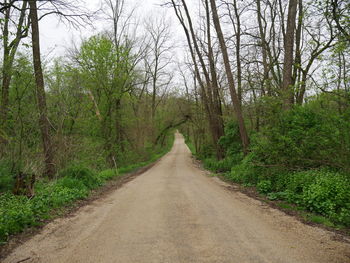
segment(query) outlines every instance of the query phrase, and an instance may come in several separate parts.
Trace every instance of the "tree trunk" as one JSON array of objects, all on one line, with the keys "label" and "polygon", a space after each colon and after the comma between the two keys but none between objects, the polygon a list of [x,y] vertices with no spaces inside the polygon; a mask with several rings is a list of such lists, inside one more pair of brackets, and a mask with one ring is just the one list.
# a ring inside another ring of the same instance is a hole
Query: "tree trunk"
[{"label": "tree trunk", "polygon": [[212,14],[214,25],[216,30],[220,45],[221,50],[223,57],[225,69],[227,77],[229,84],[230,93],[234,108],[239,127],[240,135],[242,143],[244,155],[248,153],[249,142],[249,138],[246,129],[243,116],[240,102],[235,88],[233,74],[232,72],[226,45],[222,31],[215,2],[215,0],[210,0],[212,10]]},{"label": "tree trunk", "polygon": [[222,146],[218,144],[218,140],[224,135],[224,127],[222,115],[221,102],[219,94],[218,82],[217,77],[212,46],[211,41],[210,19],[210,15],[209,6],[208,0],[206,0],[205,3],[206,7],[207,29],[208,51],[208,56],[210,68],[211,78],[211,87],[213,94],[213,123],[215,131],[215,142],[217,159],[219,160],[224,157],[224,150]]},{"label": "tree trunk", "polygon": [[40,53],[40,49],[39,28],[38,21],[37,8],[36,1],[29,1],[30,10],[30,14],[32,33],[32,40],[33,60],[35,77],[36,85],[36,93],[38,106],[39,116],[39,123],[43,144],[45,167],[44,174],[52,178],[55,173],[54,156],[50,134],[50,126],[47,115],[46,95],[45,94],[44,81],[41,63]]},{"label": "tree trunk", "polygon": [[[292,75],[293,82],[296,86],[296,93],[298,94],[299,89],[301,85],[300,83],[301,73],[301,61],[302,63],[301,57],[301,53],[302,35],[303,15],[303,2],[302,0],[298,0],[298,24],[296,30],[296,34],[295,45],[296,45],[293,73],[293,77]],[[298,96],[296,94],[296,101]]]},{"label": "tree trunk", "polygon": [[236,20],[236,54],[237,74],[237,89],[239,102],[242,103],[242,70],[240,54],[241,46],[241,26],[240,15],[238,11],[237,2],[238,1],[234,0],[234,9]]},{"label": "tree trunk", "polygon": [[262,91],[263,95],[265,93],[265,89],[267,90],[267,94],[271,96],[272,95],[271,88],[268,82],[269,76],[269,69],[267,57],[267,47],[268,45],[266,40],[266,36],[262,21],[261,4],[260,0],[257,0],[257,18],[259,27],[259,31],[261,40],[262,56],[263,68],[264,68],[263,73],[262,87]]},{"label": "tree trunk", "polygon": [[282,93],[282,97],[285,109],[289,109],[294,102],[293,80],[292,76],[293,66],[293,61],[294,39],[294,35],[296,23],[296,17],[298,0],[290,0],[289,2],[287,22],[287,27],[284,40],[284,50],[285,52],[284,57],[283,70]]},{"label": "tree trunk", "polygon": [[[6,122],[7,118],[9,99],[9,92],[12,75],[12,69],[15,56],[21,39],[27,35],[27,30],[23,30],[24,21],[26,16],[26,13],[27,1],[24,1],[21,8],[21,12],[19,18],[15,38],[9,43],[9,30],[10,12],[11,8],[10,7],[6,9],[4,14],[3,39],[3,55],[2,78],[1,102],[0,111],[0,127],[4,127]],[[0,142],[1,144],[1,137]]]}]

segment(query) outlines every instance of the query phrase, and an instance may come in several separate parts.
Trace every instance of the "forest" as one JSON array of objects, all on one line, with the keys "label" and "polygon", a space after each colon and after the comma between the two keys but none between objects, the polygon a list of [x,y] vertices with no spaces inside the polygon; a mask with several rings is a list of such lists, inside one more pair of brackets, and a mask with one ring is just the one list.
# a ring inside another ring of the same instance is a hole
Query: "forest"
[{"label": "forest", "polygon": [[[13,235],[29,227],[40,225],[53,216],[52,212],[73,204],[77,200],[85,198],[95,189],[124,174],[155,161],[169,151],[172,145],[174,132],[177,128],[185,137],[192,154],[203,163],[204,167],[228,181],[252,188],[270,200],[281,200],[291,208],[311,212],[310,220],[335,228],[350,229],[350,61],[350,2],[346,0],[200,0],[196,1],[174,0],[155,0],[156,11],[142,18],[137,7],[124,0],[102,0],[99,11],[86,9],[79,1],[27,1],[5,0],[0,2],[1,53],[0,136],[0,242],[5,243]],[[83,28],[103,19],[107,25],[105,29],[96,31],[66,48],[64,55],[50,57],[42,52],[41,28],[49,16],[54,16],[70,28]]]}]

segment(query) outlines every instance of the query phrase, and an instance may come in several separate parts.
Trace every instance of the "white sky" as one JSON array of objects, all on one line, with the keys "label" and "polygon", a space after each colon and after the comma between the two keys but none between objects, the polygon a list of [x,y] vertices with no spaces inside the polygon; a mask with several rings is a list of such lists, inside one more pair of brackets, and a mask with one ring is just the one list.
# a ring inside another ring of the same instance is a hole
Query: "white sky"
[{"label": "white sky", "polygon": [[[50,55],[49,57],[64,55],[66,48],[72,47],[72,40],[76,43],[80,43],[81,38],[85,38],[96,34],[104,29],[109,29],[105,20],[101,19],[94,21],[94,25],[95,29],[87,26],[78,30],[75,29],[62,23],[56,15],[51,15],[43,18],[40,22],[40,38],[42,53],[44,55]],[[164,0],[126,0],[126,6],[131,7],[136,5],[138,17],[139,16],[146,18],[149,16],[155,15],[162,12],[166,12],[166,17],[171,17],[176,24],[175,16],[172,9],[161,7],[158,5]],[[95,11],[99,9],[103,0],[78,0],[84,2],[89,10]]]}]

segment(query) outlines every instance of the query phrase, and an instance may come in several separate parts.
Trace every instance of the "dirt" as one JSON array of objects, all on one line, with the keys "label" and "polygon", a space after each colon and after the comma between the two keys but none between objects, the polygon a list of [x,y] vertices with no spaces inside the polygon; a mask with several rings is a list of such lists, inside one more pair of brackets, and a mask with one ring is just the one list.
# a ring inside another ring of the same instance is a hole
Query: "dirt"
[{"label": "dirt", "polygon": [[350,244],[334,239],[334,234],[323,229],[304,224],[292,217],[261,202],[236,191],[231,191],[226,183],[216,178],[205,176],[206,172],[200,169],[192,162],[190,153],[181,135],[177,133],[173,149],[150,169],[118,189],[111,192],[83,207],[72,217],[60,218],[45,226],[40,233],[16,248],[3,262],[8,263],[27,262],[152,262],[231,262],[266,262],[329,263],[334,262],[345,263],[350,262]]}]

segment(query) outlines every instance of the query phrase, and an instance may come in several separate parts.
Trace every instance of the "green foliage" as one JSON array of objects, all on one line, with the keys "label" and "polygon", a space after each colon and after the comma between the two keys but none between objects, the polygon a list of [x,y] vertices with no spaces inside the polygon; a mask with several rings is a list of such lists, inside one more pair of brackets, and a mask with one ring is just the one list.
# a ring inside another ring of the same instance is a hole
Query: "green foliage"
[{"label": "green foliage", "polygon": [[315,181],[315,177],[318,175],[319,171],[314,170],[310,170],[308,171],[304,171],[292,173],[291,174],[288,178],[288,182],[286,185],[286,189],[297,194],[299,194],[303,193],[306,188]]},{"label": "green foliage", "polygon": [[316,215],[308,215],[307,218],[309,221],[319,224],[322,224],[330,227],[334,227],[334,224],[328,219],[322,216]]},{"label": "green foliage", "polygon": [[267,193],[267,198],[270,200],[291,200],[291,195],[292,197],[293,193],[287,190],[288,191],[278,192],[271,192],[272,189],[269,190],[271,191]]},{"label": "green foliage", "polygon": [[350,184],[348,176],[329,170],[322,169],[320,170],[313,170],[294,172],[290,172],[276,169],[275,171],[270,168],[258,167],[252,164],[252,160],[248,156],[243,160],[241,164],[232,167],[231,174],[227,175],[227,178],[237,183],[241,183],[245,185],[256,185],[257,189],[259,193],[266,194],[268,199],[273,200],[284,200],[288,202],[296,204],[310,211],[324,216],[333,222],[345,225],[350,227]]},{"label": "green foliage", "polygon": [[167,136],[166,141],[166,146],[152,153],[148,160],[143,162],[137,163],[117,169],[109,169],[96,173],[80,164],[76,164],[62,170],[58,174],[58,179],[55,181],[49,181],[41,180],[36,183],[36,195],[30,199],[24,196],[16,196],[8,192],[0,194],[0,242],[6,241],[10,235],[23,231],[23,229],[40,224],[44,220],[49,219],[52,215],[52,211],[71,205],[77,200],[82,199],[87,197],[92,189],[100,186],[105,182],[127,172],[131,171],[155,161],[169,151],[173,143],[174,136]]},{"label": "green foliage", "polygon": [[348,178],[340,174],[331,172],[321,171],[316,178],[315,182],[306,187],[303,193],[303,201],[305,206],[311,211],[316,212],[329,218],[333,219],[335,221],[346,224],[350,224],[350,182]]},{"label": "green foliage", "polygon": [[66,177],[74,179],[81,181],[84,185],[90,189],[94,189],[102,184],[102,181],[96,175],[96,174],[89,169],[85,167],[77,166],[74,166],[67,168],[60,172],[59,175],[61,177]]},{"label": "green foliage", "polygon": [[239,128],[237,122],[236,122],[231,121],[226,124],[225,129],[225,135],[220,138],[219,143],[225,150],[226,152],[226,157],[230,157],[236,159],[242,158],[243,157],[239,154],[242,150],[241,139],[240,140]]},{"label": "green foliage", "polygon": [[11,172],[10,164],[6,162],[1,162],[0,165],[0,193],[12,189],[14,185],[14,177]]},{"label": "green foliage", "polygon": [[28,205],[28,201],[26,197],[20,196],[14,196],[9,193],[0,195],[0,241],[4,241],[9,234],[16,233],[20,231],[27,226],[31,225],[35,222],[35,218],[34,213],[31,209],[30,205]]},{"label": "green foliage", "polygon": [[253,156],[254,155],[250,154],[244,158],[242,162],[237,165],[236,165],[231,168],[230,177],[231,180],[237,183],[241,183],[245,184],[249,183],[250,184],[256,185],[258,181],[258,177],[259,175],[256,171],[257,167],[251,164],[251,160]]},{"label": "green foliage", "polygon": [[241,146],[239,133],[238,126],[235,122],[229,122],[225,128],[225,136],[221,137],[218,143],[224,148],[225,152],[225,158],[221,160],[217,160],[212,154],[214,151],[213,147],[209,144],[202,148],[200,153],[196,156],[202,160],[205,168],[214,172],[229,172],[233,166],[239,164],[243,157],[243,155],[241,152]]},{"label": "green foliage", "polygon": [[262,194],[267,194],[271,192],[272,190],[272,182],[269,180],[263,180],[259,182],[258,181],[257,188],[258,192]]},{"label": "green foliage", "polygon": [[203,163],[205,168],[214,172],[229,172],[233,166],[237,164],[240,161],[230,156],[227,156],[227,157],[221,160],[217,160],[216,158],[208,158],[203,160]]},{"label": "green foliage", "polygon": [[333,113],[334,112],[316,110],[313,105],[308,105],[301,107],[297,106],[293,109],[289,111],[278,113],[271,125],[266,126],[262,131],[254,136],[252,143],[252,150],[255,155],[255,161],[269,165],[279,165],[289,169],[294,169],[317,168],[323,166],[350,168],[348,160],[350,159],[350,134],[346,131],[350,130],[350,118],[345,114],[340,116]]},{"label": "green foliage", "polygon": [[212,158],[214,156],[215,150],[214,146],[212,144],[208,143],[201,145],[200,151],[196,153],[196,156],[200,159],[205,159]]},{"label": "green foliage", "polygon": [[115,169],[108,169],[103,171],[102,170],[99,174],[98,172],[98,178],[99,178],[104,181],[106,181],[118,176],[119,176],[120,169],[119,171]]}]

